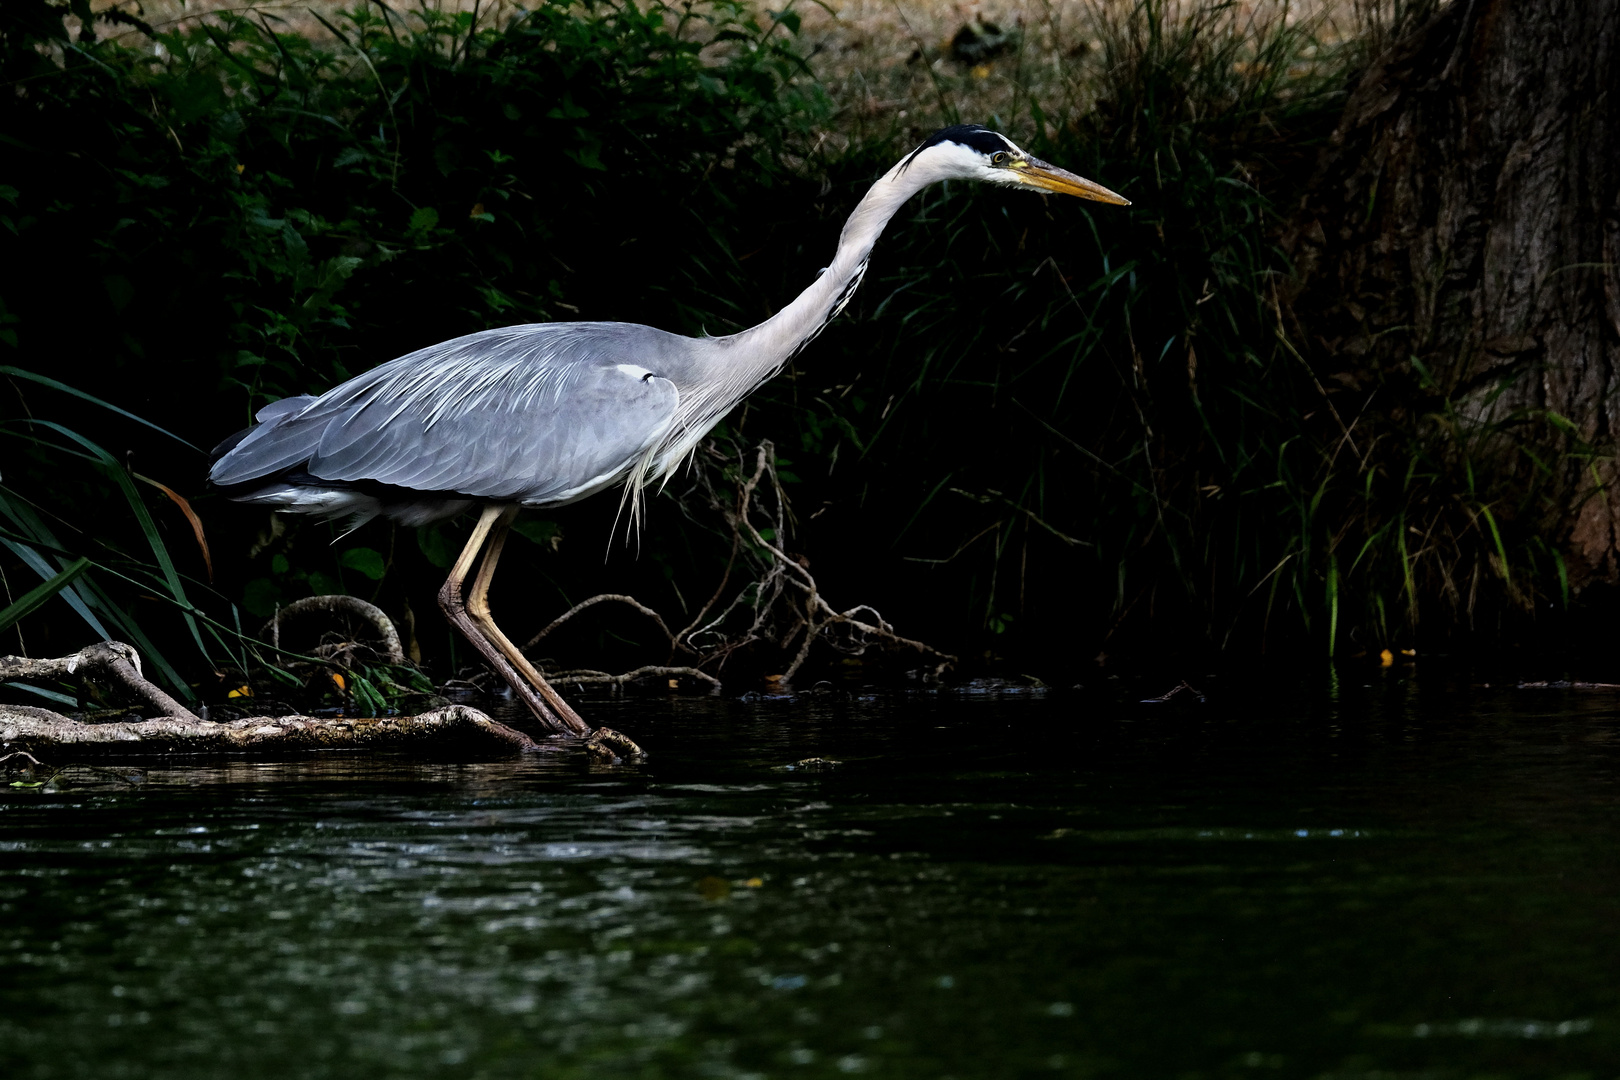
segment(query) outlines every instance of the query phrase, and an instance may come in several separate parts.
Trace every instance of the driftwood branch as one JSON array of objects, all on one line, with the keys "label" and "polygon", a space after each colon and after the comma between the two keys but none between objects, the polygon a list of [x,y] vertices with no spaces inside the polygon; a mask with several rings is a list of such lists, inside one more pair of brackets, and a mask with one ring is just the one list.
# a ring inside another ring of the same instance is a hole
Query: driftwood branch
[{"label": "driftwood branch", "polygon": [[145,679],[142,673],[139,653],[126,643],[107,641],[91,645],[68,657],[49,659],[36,659],[14,656],[0,657],[0,680],[39,681],[53,682],[66,680],[89,681],[121,693],[143,706],[164,716],[199,723],[198,717],[162,690]]},{"label": "driftwood branch", "polygon": [[291,716],[274,718],[256,717],[221,723],[171,717],[123,723],[83,723],[40,708],[0,705],[0,743],[8,748],[22,746],[56,760],[85,756],[234,753],[278,753],[297,750],[454,748],[533,752],[564,748],[544,745],[470,707],[457,705],[414,716],[370,719]]},{"label": "driftwood branch", "polygon": [[403,665],[406,659],[399,634],[391,619],[377,606],[356,597],[344,595],[319,595],[301,599],[278,609],[274,617],[266,623],[263,633],[279,649],[281,629],[290,620],[312,614],[335,616],[345,616],[374,630],[380,647],[377,652],[389,663]]}]

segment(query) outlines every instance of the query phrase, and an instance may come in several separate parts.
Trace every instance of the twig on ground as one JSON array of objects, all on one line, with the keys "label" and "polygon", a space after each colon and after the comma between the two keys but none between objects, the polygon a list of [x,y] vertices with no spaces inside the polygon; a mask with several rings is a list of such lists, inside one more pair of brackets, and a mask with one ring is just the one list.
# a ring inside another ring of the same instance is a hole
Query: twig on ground
[{"label": "twig on ground", "polygon": [[717,688],[722,685],[719,679],[695,667],[677,666],[647,665],[619,675],[588,669],[577,669],[550,674],[548,679],[561,683],[588,684],[608,684],[620,687],[639,678],[654,677],[665,677],[669,678],[690,677],[705,682]]}]

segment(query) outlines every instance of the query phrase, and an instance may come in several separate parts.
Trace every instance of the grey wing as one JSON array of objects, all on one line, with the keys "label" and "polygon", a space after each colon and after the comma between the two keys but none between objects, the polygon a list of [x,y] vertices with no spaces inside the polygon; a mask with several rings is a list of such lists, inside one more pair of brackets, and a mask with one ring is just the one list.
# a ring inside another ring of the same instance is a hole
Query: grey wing
[{"label": "grey wing", "polygon": [[456,492],[483,498],[540,504],[573,501],[622,479],[668,430],[679,400],[674,384],[638,362],[657,364],[659,332],[618,324],[547,324],[474,334],[404,357],[348,382],[310,403],[275,414],[215,465],[211,478],[221,486],[244,483],[300,466],[316,479],[338,482],[369,481],[422,491]]}]

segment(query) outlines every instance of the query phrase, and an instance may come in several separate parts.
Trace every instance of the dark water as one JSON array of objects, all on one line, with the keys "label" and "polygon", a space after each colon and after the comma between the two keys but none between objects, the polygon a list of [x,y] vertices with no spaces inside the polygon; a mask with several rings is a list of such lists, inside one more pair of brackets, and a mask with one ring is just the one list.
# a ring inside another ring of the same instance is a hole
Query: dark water
[{"label": "dark water", "polygon": [[[578,759],[443,765],[322,757],[277,764],[223,763],[152,770],[140,784],[81,770],[67,790],[0,795],[0,1073],[10,1077],[1021,1077],[1620,1077],[1620,696],[1599,691],[1506,691],[1379,672],[1339,691],[1230,690],[1200,707],[1114,705],[1077,697],[943,697],[750,703],[698,700],[592,703],[592,718],[635,733],[655,755],[640,768],[601,768]],[[812,754],[844,762],[830,773],[778,768]]]}]

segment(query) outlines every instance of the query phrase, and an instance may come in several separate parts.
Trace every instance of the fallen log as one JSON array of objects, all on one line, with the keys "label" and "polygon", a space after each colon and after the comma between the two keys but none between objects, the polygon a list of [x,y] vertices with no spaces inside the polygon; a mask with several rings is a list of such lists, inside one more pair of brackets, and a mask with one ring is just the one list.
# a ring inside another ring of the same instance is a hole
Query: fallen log
[{"label": "fallen log", "polygon": [[147,757],[178,754],[272,755],[307,750],[382,750],[526,753],[565,751],[579,744],[572,740],[546,745],[468,706],[454,705],[413,716],[373,718],[251,717],[225,722],[166,717],[129,722],[86,723],[40,708],[0,704],[0,752],[23,750],[57,765],[92,757]]},{"label": "fallen log", "polygon": [[[364,750],[560,752],[577,745],[573,739],[541,742],[468,706],[453,705],[414,716],[371,718],[302,716],[252,717],[216,723],[193,713],[143,677],[139,653],[124,642],[97,642],[68,658],[40,659],[12,656],[0,657],[0,679],[51,682],[72,678],[82,683],[93,682],[135,700],[141,710],[163,714],[151,719],[90,724],[44,708],[0,703],[0,756],[9,751],[46,754],[60,763],[88,756],[148,757],[169,754],[272,754],[302,750]],[[597,728],[578,744],[595,758],[612,761],[645,756],[631,739],[609,728]]]}]

